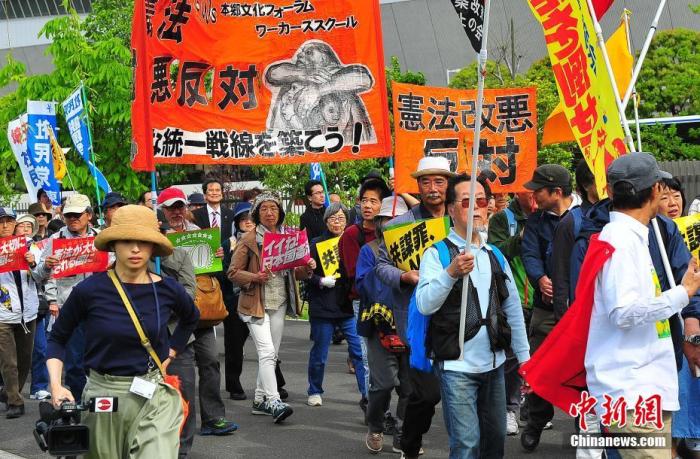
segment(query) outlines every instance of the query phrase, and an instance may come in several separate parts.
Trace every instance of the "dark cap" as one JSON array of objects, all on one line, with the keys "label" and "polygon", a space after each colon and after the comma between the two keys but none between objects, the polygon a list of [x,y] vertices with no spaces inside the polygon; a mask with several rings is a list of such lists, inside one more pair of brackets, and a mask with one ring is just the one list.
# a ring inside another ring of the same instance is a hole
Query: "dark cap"
[{"label": "dark cap", "polygon": [[364,183],[366,181],[370,179],[379,179],[383,180],[382,172],[376,169],[372,169],[362,178],[360,183]]},{"label": "dark cap", "polygon": [[106,209],[112,207],[116,205],[127,205],[128,201],[118,192],[110,192],[105,195],[104,199],[101,205],[102,209]]},{"label": "dark cap", "polygon": [[36,217],[36,216],[41,215],[47,215],[51,219],[52,213],[45,208],[41,203],[37,202],[30,205],[28,209],[28,213]]},{"label": "dark cap", "polygon": [[17,218],[15,213],[11,208],[5,207],[0,207],[0,218],[5,217],[9,217],[13,219]]},{"label": "dark cap", "polygon": [[193,193],[188,196],[188,200],[190,205],[206,205],[207,203],[202,193],[194,192],[196,193]]},{"label": "dark cap", "polygon": [[607,172],[607,180],[611,187],[620,182],[626,182],[632,185],[635,192],[638,192],[650,188],[656,183],[664,179],[668,179],[672,178],[671,174],[665,172],[660,169],[656,160],[650,153],[634,152],[619,157],[612,162],[608,167]]},{"label": "dark cap", "polygon": [[248,202],[237,202],[233,210],[234,214],[234,219],[236,219],[244,213],[246,212],[250,212],[253,205]]},{"label": "dark cap", "polygon": [[562,188],[571,185],[571,176],[567,169],[560,165],[556,164],[546,164],[536,168],[530,181],[524,184],[525,188],[532,191],[547,187],[558,187]]}]

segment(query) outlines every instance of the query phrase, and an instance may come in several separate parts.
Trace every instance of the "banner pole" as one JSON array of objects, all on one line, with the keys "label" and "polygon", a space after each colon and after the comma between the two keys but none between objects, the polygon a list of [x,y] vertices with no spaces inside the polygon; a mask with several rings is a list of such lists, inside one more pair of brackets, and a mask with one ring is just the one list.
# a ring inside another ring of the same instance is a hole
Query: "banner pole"
[{"label": "banner pole", "polygon": [[[637,95],[636,87],[632,87],[632,96],[634,112],[635,125],[636,129],[637,141],[637,150],[642,152],[641,129],[639,122],[639,117]],[[628,50],[631,56],[634,56],[630,36],[630,25],[629,23],[630,11],[626,9],[623,12],[623,19],[625,26]]]},{"label": "banner pole", "polygon": [[634,88],[640,72],[642,64],[648,51],[653,37],[656,31],[660,16],[666,3],[666,0],[661,0],[658,7],[655,15],[648,32],[643,46],[633,72],[632,79],[622,100],[622,104],[623,108],[626,108],[632,93],[632,88]]},{"label": "banner pole", "polygon": [[[470,188],[469,192],[471,204],[468,211],[467,228],[465,247],[465,253],[469,253],[473,230],[474,208],[475,202],[474,198],[476,191],[477,166],[480,140],[481,122],[483,106],[484,92],[484,79],[486,71],[487,55],[487,41],[489,20],[490,4],[490,0],[484,0],[484,17],[483,21],[481,49],[478,60],[478,75],[477,98],[475,110],[475,115],[474,136],[472,150],[470,181]],[[462,292],[459,333],[458,337],[459,343],[460,355],[459,359],[463,360],[466,312],[469,294],[468,283],[469,275],[465,275],[462,280]]]},{"label": "banner pole", "polygon": [[92,138],[91,125],[89,118],[88,101],[85,89],[85,86],[81,80],[80,84],[81,90],[81,95],[85,112],[85,119],[88,135],[88,145],[90,153],[90,159],[92,163],[92,166],[90,171],[93,177],[95,183],[96,201],[97,199],[96,206],[98,209],[100,222],[104,223],[103,212],[101,206],[100,192],[96,173],[95,169],[96,165]]},{"label": "banner pole", "polygon": [[[151,201],[154,213],[157,219],[157,178],[155,168],[151,173]],[[159,256],[155,258],[155,274],[160,275],[161,271],[161,259]]]}]

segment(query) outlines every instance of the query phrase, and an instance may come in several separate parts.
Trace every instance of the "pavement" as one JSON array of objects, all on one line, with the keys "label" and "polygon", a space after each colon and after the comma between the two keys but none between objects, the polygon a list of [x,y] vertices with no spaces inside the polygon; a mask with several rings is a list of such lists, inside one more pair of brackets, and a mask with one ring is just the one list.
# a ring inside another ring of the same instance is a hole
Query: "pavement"
[{"label": "pavement", "polygon": [[[274,425],[270,417],[250,415],[258,361],[251,340],[246,343],[244,371],[241,379],[249,398],[245,401],[233,401],[228,398],[228,393],[222,390],[226,408],[227,417],[240,425],[240,429],[232,435],[221,437],[196,437],[190,458],[197,459],[226,457],[233,458],[333,458],[360,458],[381,457],[398,459],[399,455],[391,452],[391,436],[385,436],[384,452],[377,456],[371,456],[364,444],[366,429],[358,403],[359,399],[354,376],[347,372],[347,345],[331,345],[324,381],[323,407],[308,407],[306,401],[308,353],[311,347],[308,322],[287,320],[281,350],[282,369],[287,383],[285,387],[290,394],[289,402],[295,413],[282,424]],[[38,402],[26,399],[26,416],[8,421],[0,411],[0,459],[20,457],[27,458],[44,458],[49,456],[40,451],[33,437],[32,430],[38,416]],[[505,452],[506,458],[574,458],[574,450],[563,446],[574,429],[573,420],[557,410],[552,429],[543,433],[540,445],[533,454],[523,453],[518,436],[507,437]],[[424,438],[425,459],[449,457],[448,439],[439,405],[430,431]],[[223,330],[217,326],[219,352],[223,368]]]}]

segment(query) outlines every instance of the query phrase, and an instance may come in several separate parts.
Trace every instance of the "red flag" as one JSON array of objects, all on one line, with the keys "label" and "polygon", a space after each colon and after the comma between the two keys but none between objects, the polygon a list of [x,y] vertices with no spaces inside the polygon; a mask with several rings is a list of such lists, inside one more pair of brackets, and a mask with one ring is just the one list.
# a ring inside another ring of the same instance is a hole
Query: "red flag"
[{"label": "red flag", "polygon": [[592,0],[593,7],[598,20],[601,20],[612,4],[614,0]]}]

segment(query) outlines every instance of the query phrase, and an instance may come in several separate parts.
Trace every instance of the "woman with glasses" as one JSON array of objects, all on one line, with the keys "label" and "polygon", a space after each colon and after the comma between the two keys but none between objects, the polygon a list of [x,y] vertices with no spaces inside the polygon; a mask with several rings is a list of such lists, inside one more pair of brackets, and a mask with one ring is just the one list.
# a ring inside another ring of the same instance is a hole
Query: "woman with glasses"
[{"label": "woman with glasses", "polygon": [[311,254],[316,263],[316,268],[307,283],[309,303],[309,318],[313,343],[309,356],[308,369],[308,378],[309,384],[307,405],[312,406],[321,406],[323,390],[322,385],[329,347],[336,325],[341,329],[348,343],[348,355],[354,366],[358,389],[361,395],[366,394],[364,367],[362,363],[362,353],[360,339],[356,331],[356,322],[350,297],[350,285],[345,278],[340,277],[337,253],[337,241],[347,225],[348,217],[347,209],[340,203],[334,203],[326,208],[323,219],[327,229],[311,243]]}]

